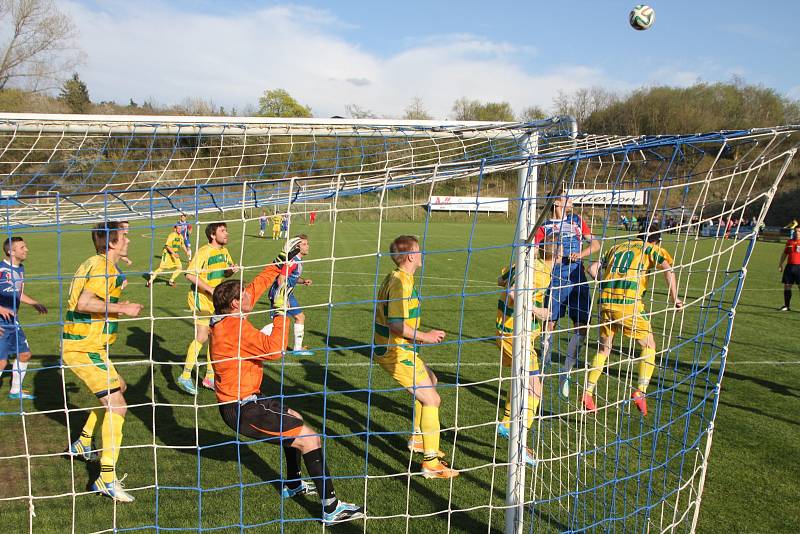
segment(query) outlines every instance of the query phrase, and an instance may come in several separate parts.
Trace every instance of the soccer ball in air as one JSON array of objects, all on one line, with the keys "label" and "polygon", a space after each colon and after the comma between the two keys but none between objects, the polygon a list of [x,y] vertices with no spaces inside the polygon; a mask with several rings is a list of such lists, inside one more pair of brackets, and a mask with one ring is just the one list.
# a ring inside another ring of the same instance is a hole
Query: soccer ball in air
[{"label": "soccer ball in air", "polygon": [[636,30],[647,30],[655,23],[655,12],[649,5],[636,5],[631,11],[629,17],[629,24]]}]

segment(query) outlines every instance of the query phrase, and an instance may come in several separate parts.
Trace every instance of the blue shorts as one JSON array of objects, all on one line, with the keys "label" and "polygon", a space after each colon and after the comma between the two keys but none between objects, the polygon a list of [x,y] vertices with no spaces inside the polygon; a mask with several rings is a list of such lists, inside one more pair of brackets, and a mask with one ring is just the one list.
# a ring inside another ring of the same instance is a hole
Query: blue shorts
[{"label": "blue shorts", "polygon": [[[295,296],[292,290],[288,296],[288,302],[287,315],[291,317],[295,317],[303,313]],[[271,303],[274,301],[274,296],[277,288],[274,284],[270,289],[269,296]],[[274,307],[274,303],[272,306]]]},{"label": "blue shorts", "polygon": [[30,351],[27,339],[22,329],[19,325],[0,323],[0,327],[4,330],[0,337],[0,360],[7,360],[10,355],[28,352]]},{"label": "blue shorts", "polygon": [[578,262],[564,263],[554,265],[550,289],[548,290],[547,301],[551,309],[551,321],[557,321],[567,314],[574,323],[585,325],[589,323],[591,302],[591,294],[582,263]]}]

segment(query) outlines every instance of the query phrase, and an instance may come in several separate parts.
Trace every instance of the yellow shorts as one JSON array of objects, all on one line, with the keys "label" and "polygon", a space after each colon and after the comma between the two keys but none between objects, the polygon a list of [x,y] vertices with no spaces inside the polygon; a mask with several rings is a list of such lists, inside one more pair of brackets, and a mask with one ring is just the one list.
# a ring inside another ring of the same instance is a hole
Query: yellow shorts
[{"label": "yellow shorts", "polygon": [[401,385],[406,388],[411,388],[425,381],[429,380],[427,369],[423,361],[419,358],[415,352],[402,349],[398,349],[389,352],[384,356],[375,358],[375,361]]},{"label": "yellow shorts", "polygon": [[163,252],[160,264],[158,269],[163,271],[164,270],[182,270],[182,264],[180,259],[175,259],[170,255]]},{"label": "yellow shorts", "polygon": [[[501,336],[498,332],[498,336],[496,339],[496,344],[502,349],[502,367],[509,367],[512,365],[513,351],[513,337],[507,336]],[[534,339],[530,340],[532,344],[530,356],[530,371],[534,372],[539,370],[538,357],[536,350],[533,347],[533,343],[537,337],[531,336]]]},{"label": "yellow shorts", "polygon": [[601,323],[599,333],[600,337],[613,337],[617,332],[622,331],[623,335],[635,340],[642,340],[648,337],[652,332],[651,325],[648,319],[644,315],[644,307],[640,304],[633,305],[601,307],[600,318]]},{"label": "yellow shorts", "polygon": [[202,326],[209,326],[211,317],[214,313],[213,303],[211,299],[203,293],[198,291],[197,293],[190,291],[187,295],[187,303],[191,311],[196,314],[195,323]]},{"label": "yellow shorts", "polygon": [[64,351],[62,357],[64,365],[69,367],[87,386],[97,397],[102,397],[117,390],[121,387],[120,378],[108,356],[106,350],[95,352],[86,352]]}]

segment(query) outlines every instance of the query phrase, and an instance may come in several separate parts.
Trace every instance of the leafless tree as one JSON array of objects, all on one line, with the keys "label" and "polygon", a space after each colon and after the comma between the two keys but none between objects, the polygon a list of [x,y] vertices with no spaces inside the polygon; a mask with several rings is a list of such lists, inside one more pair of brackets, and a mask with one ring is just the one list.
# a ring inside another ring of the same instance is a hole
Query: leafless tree
[{"label": "leafless tree", "polygon": [[430,120],[432,118],[425,108],[424,103],[421,97],[414,97],[404,111],[403,119],[410,120]]},{"label": "leafless tree", "polygon": [[10,85],[15,85],[36,91],[48,90],[59,86],[59,78],[68,76],[83,59],[82,54],[75,43],[76,29],[70,17],[61,11],[52,0],[0,0],[0,39],[4,39],[0,44],[0,91]]}]

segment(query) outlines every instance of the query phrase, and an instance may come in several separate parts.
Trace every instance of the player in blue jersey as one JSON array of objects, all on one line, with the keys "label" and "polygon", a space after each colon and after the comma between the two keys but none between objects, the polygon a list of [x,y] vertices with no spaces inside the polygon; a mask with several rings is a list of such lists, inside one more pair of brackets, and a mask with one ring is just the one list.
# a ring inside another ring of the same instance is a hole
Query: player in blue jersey
[{"label": "player in blue jersey", "polygon": [[263,238],[266,231],[268,216],[267,218],[266,210],[262,210],[262,212],[259,218],[259,237]]},{"label": "player in blue jersey", "polygon": [[[551,316],[547,326],[547,331],[553,331],[556,321],[568,314],[575,328],[575,332],[569,340],[566,359],[561,369],[560,386],[559,391],[564,398],[568,398],[570,381],[569,374],[576,364],[578,351],[586,341],[586,330],[590,316],[591,294],[582,260],[601,249],[601,242],[593,238],[590,227],[582,217],[572,212],[572,201],[565,191],[561,191],[553,204],[553,218],[546,221],[536,230],[535,243],[556,243],[562,247],[562,259],[554,262],[550,289],[548,294]],[[543,364],[550,360],[550,336],[546,334],[543,338]],[[583,246],[585,242],[589,243],[588,248]]]},{"label": "player in blue jersey", "polygon": [[280,223],[280,233],[279,238],[283,239],[287,237],[288,237],[289,221],[288,217],[287,215],[283,215],[283,216]]},{"label": "player in blue jersey", "polygon": [[289,353],[296,356],[310,356],[314,353],[303,345],[305,316],[294,294],[294,289],[298,284],[308,286],[312,285],[312,280],[302,277],[303,267],[301,261],[303,257],[309,253],[308,237],[304,234],[299,234],[288,241],[279,257],[284,259],[280,274],[271,287],[268,294],[273,308],[275,308],[274,301],[275,296],[278,292],[279,287],[285,285],[288,297],[286,314],[294,319],[294,350]]},{"label": "player in blue jersey", "polygon": [[179,228],[179,234],[183,237],[184,243],[188,252],[188,258],[191,262],[192,256],[192,250],[191,239],[192,225],[187,222],[187,218],[185,214],[181,214],[179,220],[176,224]]},{"label": "player in blue jersey", "polygon": [[47,308],[24,293],[24,268],[23,264],[28,254],[28,249],[22,237],[9,237],[3,243],[3,250],[5,258],[0,264],[0,307],[13,313],[0,314],[0,327],[3,331],[0,335],[0,373],[5,367],[10,354],[17,354],[12,369],[12,384],[8,398],[32,400],[36,397],[21,388],[32,355],[25,335],[17,319],[16,315],[20,303],[30,304],[41,314],[47,313]]}]

